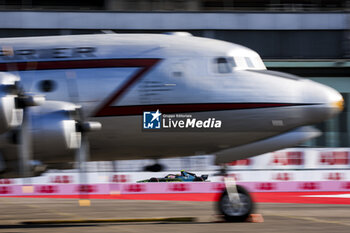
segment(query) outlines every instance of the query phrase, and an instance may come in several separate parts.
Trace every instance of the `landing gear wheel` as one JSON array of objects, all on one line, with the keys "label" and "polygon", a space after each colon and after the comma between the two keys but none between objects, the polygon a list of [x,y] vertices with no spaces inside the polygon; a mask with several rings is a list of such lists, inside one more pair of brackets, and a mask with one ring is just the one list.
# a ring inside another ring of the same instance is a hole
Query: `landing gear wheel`
[{"label": "landing gear wheel", "polygon": [[223,217],[226,221],[233,222],[242,222],[246,220],[252,212],[254,207],[254,205],[251,197],[248,191],[241,186],[237,185],[238,198],[231,198],[231,201],[230,199],[226,189],[222,193],[218,202],[218,208],[219,212]]}]

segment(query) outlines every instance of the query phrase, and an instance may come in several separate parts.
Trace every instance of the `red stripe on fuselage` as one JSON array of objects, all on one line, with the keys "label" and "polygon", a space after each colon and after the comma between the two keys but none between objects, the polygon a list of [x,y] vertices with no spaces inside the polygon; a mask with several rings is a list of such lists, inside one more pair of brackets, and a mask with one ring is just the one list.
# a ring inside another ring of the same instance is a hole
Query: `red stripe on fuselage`
[{"label": "red stripe on fuselage", "polygon": [[0,71],[19,71],[40,70],[63,69],[73,69],[96,68],[119,67],[151,67],[157,63],[161,59],[90,59],[88,60],[70,60],[60,61],[62,60],[56,61],[38,61],[22,62],[18,62],[0,63]]},{"label": "red stripe on fuselage", "polygon": [[51,61],[44,61],[20,62],[0,63],[0,71],[20,71],[41,70],[64,69],[75,69],[98,68],[127,67],[136,67],[141,69],[138,71],[131,77],[119,88],[115,90],[112,94],[103,101],[101,106],[97,107],[97,110],[94,115],[98,117],[101,116],[109,116],[108,113],[115,112],[115,107],[110,106],[111,104],[116,102],[128,89],[148,71],[161,60],[159,59],[145,59],[101,59],[79,60]]},{"label": "red stripe on fuselage", "polygon": [[94,116],[98,117],[109,116],[141,115],[145,111],[154,111],[158,109],[163,113],[178,113],[197,112],[212,111],[235,110],[266,108],[282,107],[306,105],[311,105],[309,104],[287,103],[202,103],[180,104],[141,105],[127,106],[111,106],[112,103],[116,104],[122,95],[134,84],[140,79],[153,67],[162,59],[155,59],[147,58],[145,59],[95,59],[55,61],[42,61],[20,62],[16,62],[0,63],[0,71],[19,71],[42,70],[67,69],[105,68],[122,67],[134,67],[141,68],[119,88],[114,91],[96,110]]}]

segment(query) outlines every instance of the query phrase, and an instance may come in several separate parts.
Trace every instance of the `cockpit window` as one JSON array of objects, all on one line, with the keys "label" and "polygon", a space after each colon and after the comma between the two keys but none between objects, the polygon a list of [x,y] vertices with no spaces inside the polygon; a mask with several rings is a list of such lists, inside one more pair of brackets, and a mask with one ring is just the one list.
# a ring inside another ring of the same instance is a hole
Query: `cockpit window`
[{"label": "cockpit window", "polygon": [[245,56],[245,53],[243,56],[238,55],[238,56],[232,55],[234,56],[222,57],[218,57],[214,59],[214,72],[217,73],[223,74],[232,73],[233,70],[266,70],[266,68],[264,64],[259,56]]},{"label": "cockpit window", "polygon": [[260,57],[253,57],[252,59],[254,66],[258,69],[263,69],[265,70],[266,68],[263,62]]},{"label": "cockpit window", "polygon": [[240,70],[250,69],[254,69],[258,70],[262,69],[265,70],[266,68],[260,57],[252,56],[246,57],[248,56],[234,56],[232,57],[231,57],[235,65],[232,67],[236,67],[234,68]]},{"label": "cockpit window", "polygon": [[236,67],[237,66],[235,60],[234,61],[233,57],[228,57],[227,59],[228,61],[231,65],[231,67]]},{"label": "cockpit window", "polygon": [[254,66],[252,60],[248,57],[244,57],[245,60],[248,67],[250,68],[254,68]]},{"label": "cockpit window", "polygon": [[232,64],[230,64],[230,63],[227,59],[223,57],[218,57],[220,58],[216,58],[215,61],[216,69],[218,73],[231,73],[232,71]]}]

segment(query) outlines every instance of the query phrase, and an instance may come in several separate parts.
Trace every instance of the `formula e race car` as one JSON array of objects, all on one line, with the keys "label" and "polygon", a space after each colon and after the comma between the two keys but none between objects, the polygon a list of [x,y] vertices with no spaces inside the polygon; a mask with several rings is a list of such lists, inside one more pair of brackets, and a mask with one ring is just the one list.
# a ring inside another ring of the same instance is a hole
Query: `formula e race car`
[{"label": "formula e race car", "polygon": [[169,174],[162,178],[159,178],[153,177],[149,179],[137,181],[137,183],[152,182],[194,182],[203,181],[207,180],[208,176],[209,175],[205,175],[197,176],[196,174],[182,170],[181,169],[181,174]]}]

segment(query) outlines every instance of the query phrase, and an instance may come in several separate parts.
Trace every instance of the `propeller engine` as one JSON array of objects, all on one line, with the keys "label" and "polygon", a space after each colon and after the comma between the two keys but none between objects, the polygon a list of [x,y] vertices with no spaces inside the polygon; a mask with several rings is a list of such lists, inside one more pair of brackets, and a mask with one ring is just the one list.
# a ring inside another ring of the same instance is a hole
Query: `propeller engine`
[{"label": "propeller engine", "polygon": [[[0,72],[0,134],[1,134],[7,131],[12,127],[18,125],[21,121],[23,117],[19,115],[22,113],[18,108],[16,103],[19,96],[19,91],[16,84],[20,79],[16,76],[9,73]],[[20,119],[16,119],[17,115]]]},{"label": "propeller engine", "polygon": [[23,109],[27,107],[36,106],[42,104],[45,100],[44,96],[39,95],[35,95],[28,93],[24,93],[23,89],[19,85],[20,78],[13,74],[5,72],[0,72],[0,134],[4,133],[14,127],[21,125],[23,117]]}]

